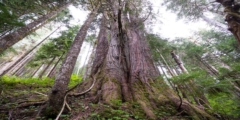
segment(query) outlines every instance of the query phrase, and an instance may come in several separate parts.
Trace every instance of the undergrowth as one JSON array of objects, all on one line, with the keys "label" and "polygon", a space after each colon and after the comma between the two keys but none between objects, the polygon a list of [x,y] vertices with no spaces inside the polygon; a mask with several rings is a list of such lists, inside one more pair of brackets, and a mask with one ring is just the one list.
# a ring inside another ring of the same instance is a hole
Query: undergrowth
[{"label": "undergrowth", "polygon": [[[7,86],[11,86],[13,87],[19,84],[30,86],[43,87],[51,87],[53,85],[54,81],[54,79],[46,77],[40,78],[23,78],[15,76],[9,76],[5,75],[0,78],[1,85]],[[76,85],[77,84],[82,81],[81,77],[76,76],[78,75],[73,74],[72,73],[70,82],[68,86],[68,87],[72,87]]]}]

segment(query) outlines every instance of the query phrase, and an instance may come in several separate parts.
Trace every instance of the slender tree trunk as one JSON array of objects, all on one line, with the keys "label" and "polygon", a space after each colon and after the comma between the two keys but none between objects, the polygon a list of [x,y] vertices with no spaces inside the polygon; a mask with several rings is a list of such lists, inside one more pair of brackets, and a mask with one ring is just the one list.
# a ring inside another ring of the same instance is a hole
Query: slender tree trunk
[{"label": "slender tree trunk", "polygon": [[203,15],[200,17],[205,21],[211,25],[212,25],[220,29],[220,30],[228,33],[229,32],[227,28],[225,27],[224,26],[224,25],[218,22],[214,21]]},{"label": "slender tree trunk", "polygon": [[44,25],[42,24],[47,22],[45,21],[47,21],[51,18],[52,18],[58,14],[56,13],[58,13],[67,7],[69,4],[66,5],[60,8],[55,11],[53,11],[49,13],[48,14],[43,16],[37,20],[25,26],[18,29],[12,33],[9,34],[0,39],[0,53],[1,53],[16,43],[21,40],[32,32],[35,31],[33,30],[39,26]]},{"label": "slender tree trunk", "polygon": [[212,73],[210,74],[217,76],[219,74],[217,70],[212,66],[210,65],[198,55],[195,56],[197,59],[198,60]]},{"label": "slender tree trunk", "polygon": [[[198,90],[196,87],[195,83],[191,80],[190,79],[189,84],[186,84],[186,86],[192,95],[192,96],[197,104],[202,105],[207,104],[208,106],[206,106],[206,107],[210,106],[208,104],[210,104],[209,103],[203,92]],[[184,73],[189,74],[187,70],[183,64],[183,63],[179,58],[174,52],[173,50],[171,53],[172,57],[182,71]]]},{"label": "slender tree trunk", "polygon": [[96,48],[96,44],[98,43],[94,43],[94,45],[92,49],[91,55],[89,57],[88,62],[86,66],[86,70],[83,77],[83,80],[86,80],[89,74],[90,69],[91,71],[91,66],[93,62],[94,56],[94,52]]},{"label": "slender tree trunk", "polygon": [[169,66],[166,61],[164,57],[160,54],[160,55],[166,66],[168,70],[168,71],[172,77],[176,75],[174,74]]},{"label": "slender tree trunk", "polygon": [[48,64],[43,70],[40,74],[39,77],[40,78],[42,78],[44,74],[47,70],[51,64],[52,64],[56,57],[52,58],[52,59]]},{"label": "slender tree trunk", "polygon": [[24,73],[25,68],[26,70],[26,64],[33,58],[31,57],[29,58],[25,61],[23,63],[19,68],[19,69],[15,71],[12,75],[19,76],[23,71]]},{"label": "slender tree trunk", "polygon": [[2,73],[0,75],[1,76],[5,74],[15,66],[23,59],[32,52],[45,41],[54,33],[58,30],[61,26],[56,29],[46,37],[40,42],[27,52],[23,55],[21,56],[23,57],[19,58],[16,62],[15,60],[15,63],[14,63],[10,66]]},{"label": "slender tree trunk", "polygon": [[21,67],[14,75],[20,77],[21,74],[26,70],[25,66]]},{"label": "slender tree trunk", "polygon": [[52,69],[47,76],[49,77],[53,74],[53,70],[54,71],[61,60],[64,54],[64,52],[59,58],[58,60]]},{"label": "slender tree trunk", "polygon": [[43,65],[44,64],[41,65],[38,67],[36,69],[31,75],[30,77],[33,78],[31,77],[35,77],[34,76],[39,70]]},{"label": "slender tree trunk", "polygon": [[84,70],[84,68],[86,72],[86,68],[83,67],[86,67],[86,63],[89,57],[91,47],[89,46],[86,57],[83,64],[81,71],[79,72],[82,76],[84,73],[83,74]]},{"label": "slender tree trunk", "polygon": [[76,62],[77,56],[78,56],[84,39],[85,39],[87,32],[87,31],[90,26],[90,25],[97,13],[100,3],[99,3],[95,10],[91,12],[79,31],[76,36],[73,43],[72,44],[61,67],[59,72],[56,78],[50,94],[49,97],[47,108],[45,109],[44,114],[50,117],[55,117],[60,111],[64,101],[65,92],[67,91],[68,84],[75,64]]},{"label": "slender tree trunk", "polygon": [[28,55],[20,62],[18,62],[20,63],[16,65],[16,68],[18,68],[14,71],[13,72],[11,75],[15,75],[19,70],[25,66],[27,62],[29,62],[32,58],[34,53],[32,53]]},{"label": "slender tree trunk", "polygon": [[180,69],[181,69],[183,73],[188,73],[187,69],[184,67],[183,63],[176,54],[172,51],[171,53],[172,57],[177,64]]}]

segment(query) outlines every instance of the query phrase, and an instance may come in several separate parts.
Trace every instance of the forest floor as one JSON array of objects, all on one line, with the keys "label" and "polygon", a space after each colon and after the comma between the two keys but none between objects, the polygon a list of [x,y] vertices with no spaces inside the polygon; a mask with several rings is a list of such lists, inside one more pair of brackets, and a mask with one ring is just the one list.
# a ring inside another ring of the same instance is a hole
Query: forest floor
[{"label": "forest floor", "polygon": [[[52,120],[39,116],[39,111],[44,104],[47,99],[48,94],[51,89],[51,84],[43,86],[36,84],[24,84],[20,83],[10,84],[1,84],[3,90],[0,96],[0,120],[36,120],[34,119],[43,120]],[[93,104],[88,98],[84,98],[84,96],[76,97],[71,96],[67,100],[72,112],[66,112],[67,108],[64,113],[60,116],[60,120],[146,120],[148,119],[141,108],[139,104],[135,103],[123,103],[118,100],[112,102],[115,104],[109,105],[101,103]],[[169,108],[168,112],[161,112],[155,113],[159,120],[167,120],[190,119],[190,116],[179,116],[174,113],[174,115],[170,110],[174,108]],[[164,109],[166,108],[161,108]]]}]

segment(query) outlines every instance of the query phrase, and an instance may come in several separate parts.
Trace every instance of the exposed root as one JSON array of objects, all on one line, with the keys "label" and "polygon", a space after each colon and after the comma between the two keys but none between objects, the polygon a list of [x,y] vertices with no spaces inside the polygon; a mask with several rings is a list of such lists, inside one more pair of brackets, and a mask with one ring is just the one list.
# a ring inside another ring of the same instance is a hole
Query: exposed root
[{"label": "exposed root", "polygon": [[[212,116],[208,114],[208,113],[194,105],[193,105],[187,101],[185,100],[183,100],[182,103],[181,110],[186,111],[186,113],[187,113],[192,116],[195,117],[193,118],[197,120],[206,119],[212,120],[216,119]],[[172,94],[173,95],[168,95],[166,96],[170,99],[168,100],[171,100],[176,107],[179,106],[180,103],[179,102],[178,98]]]},{"label": "exposed root", "polygon": [[[90,87],[90,88],[83,92],[79,93],[74,93],[68,95],[72,96],[78,96],[83,95],[90,91],[93,87],[96,81],[95,77],[91,76],[93,79],[94,80],[91,86]],[[69,90],[69,92],[70,92],[70,91]]]},{"label": "exposed root", "polygon": [[66,105],[69,111],[71,111],[71,109],[68,104],[66,99],[68,95],[75,96],[79,96],[84,94],[90,91],[93,87],[96,81],[95,77],[91,76],[93,79],[94,80],[92,84],[89,89],[88,89],[85,91],[81,93],[76,93],[70,94],[70,92],[76,88],[78,88],[76,87],[80,85],[79,84],[75,86],[71,89],[67,91],[64,97],[64,102],[62,107],[58,115],[55,120],[58,120],[60,117]]},{"label": "exposed root", "polygon": [[34,93],[47,97],[47,95],[42,93],[38,92],[35,91]]},{"label": "exposed root", "polygon": [[35,102],[27,103],[21,104],[15,108],[29,107],[28,106],[36,105],[34,106],[39,105],[41,105],[46,103],[47,101],[48,100],[43,100],[45,101]]}]

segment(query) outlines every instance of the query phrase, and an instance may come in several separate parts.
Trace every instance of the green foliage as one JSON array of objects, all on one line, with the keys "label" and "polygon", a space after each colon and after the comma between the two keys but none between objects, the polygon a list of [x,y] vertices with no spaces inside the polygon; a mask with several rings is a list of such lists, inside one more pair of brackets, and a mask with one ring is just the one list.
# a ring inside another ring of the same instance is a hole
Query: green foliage
[{"label": "green foliage", "polygon": [[168,39],[164,39],[157,35],[153,34],[147,34],[147,41],[152,54],[152,56],[154,60],[155,61],[159,61],[161,59],[160,55],[162,54],[163,56],[167,54],[168,55],[170,55],[170,52],[174,49],[169,43],[167,40]]},{"label": "green foliage", "polygon": [[2,81],[3,84],[6,85],[10,86],[14,86],[18,84],[21,84],[33,86],[43,86],[41,87],[48,86],[52,86],[54,81],[53,79],[47,78],[41,78],[43,79],[37,78],[22,78],[14,76],[7,76],[5,75],[1,77]]},{"label": "green foliage", "polygon": [[203,7],[205,6],[201,6],[201,4],[205,4],[206,1],[204,0],[198,0],[194,1],[190,0],[164,0],[163,4],[166,5],[167,9],[170,10],[178,15],[179,18],[181,18],[185,17],[191,20],[194,20],[200,18],[203,13],[205,9],[201,9],[200,6]]},{"label": "green foliage", "polygon": [[71,76],[70,82],[68,86],[71,87],[75,86],[76,85],[81,82],[82,82],[82,77],[77,76],[79,75],[73,74]]},{"label": "green foliage", "polygon": [[131,115],[128,113],[122,110],[118,109],[117,110],[109,108],[110,109],[106,109],[100,113],[93,113],[91,114],[89,119],[92,120],[92,119],[97,120],[128,120],[128,119]]},{"label": "green foliage", "polygon": [[9,7],[2,3],[0,3],[0,26],[1,30],[4,26],[8,25],[9,26],[22,26],[24,25],[23,22],[19,21],[17,15],[16,17],[15,13],[13,13]]},{"label": "green foliage", "polygon": [[[79,26],[72,26],[74,27],[69,27],[69,29],[61,32],[61,36],[58,37],[50,40],[50,42],[43,44],[37,51],[34,58],[29,62],[29,66],[37,66],[47,62],[51,61],[51,59],[55,57],[59,57],[64,54],[66,54],[72,43],[74,39],[75,35],[76,35],[79,28]],[[50,51],[52,52],[49,52]]]},{"label": "green foliage", "polygon": [[240,104],[239,100],[228,94],[224,93],[217,93],[213,95],[210,95],[208,96],[210,104],[212,108],[211,112],[214,112],[219,113],[223,115],[236,117],[236,118],[240,116],[240,111],[239,113],[240,109],[239,104]]},{"label": "green foliage", "polygon": [[[54,79],[49,78],[45,77],[41,79],[42,78],[24,78],[13,76],[9,76],[5,75],[3,76],[2,76],[0,80],[1,84],[1,85],[10,86],[14,87],[15,86],[19,84],[21,84],[29,86],[34,86],[41,87],[52,86],[54,82]],[[71,87],[72,87],[81,82],[82,80],[81,78],[74,74],[73,75],[72,73],[70,82],[68,86]]]}]

